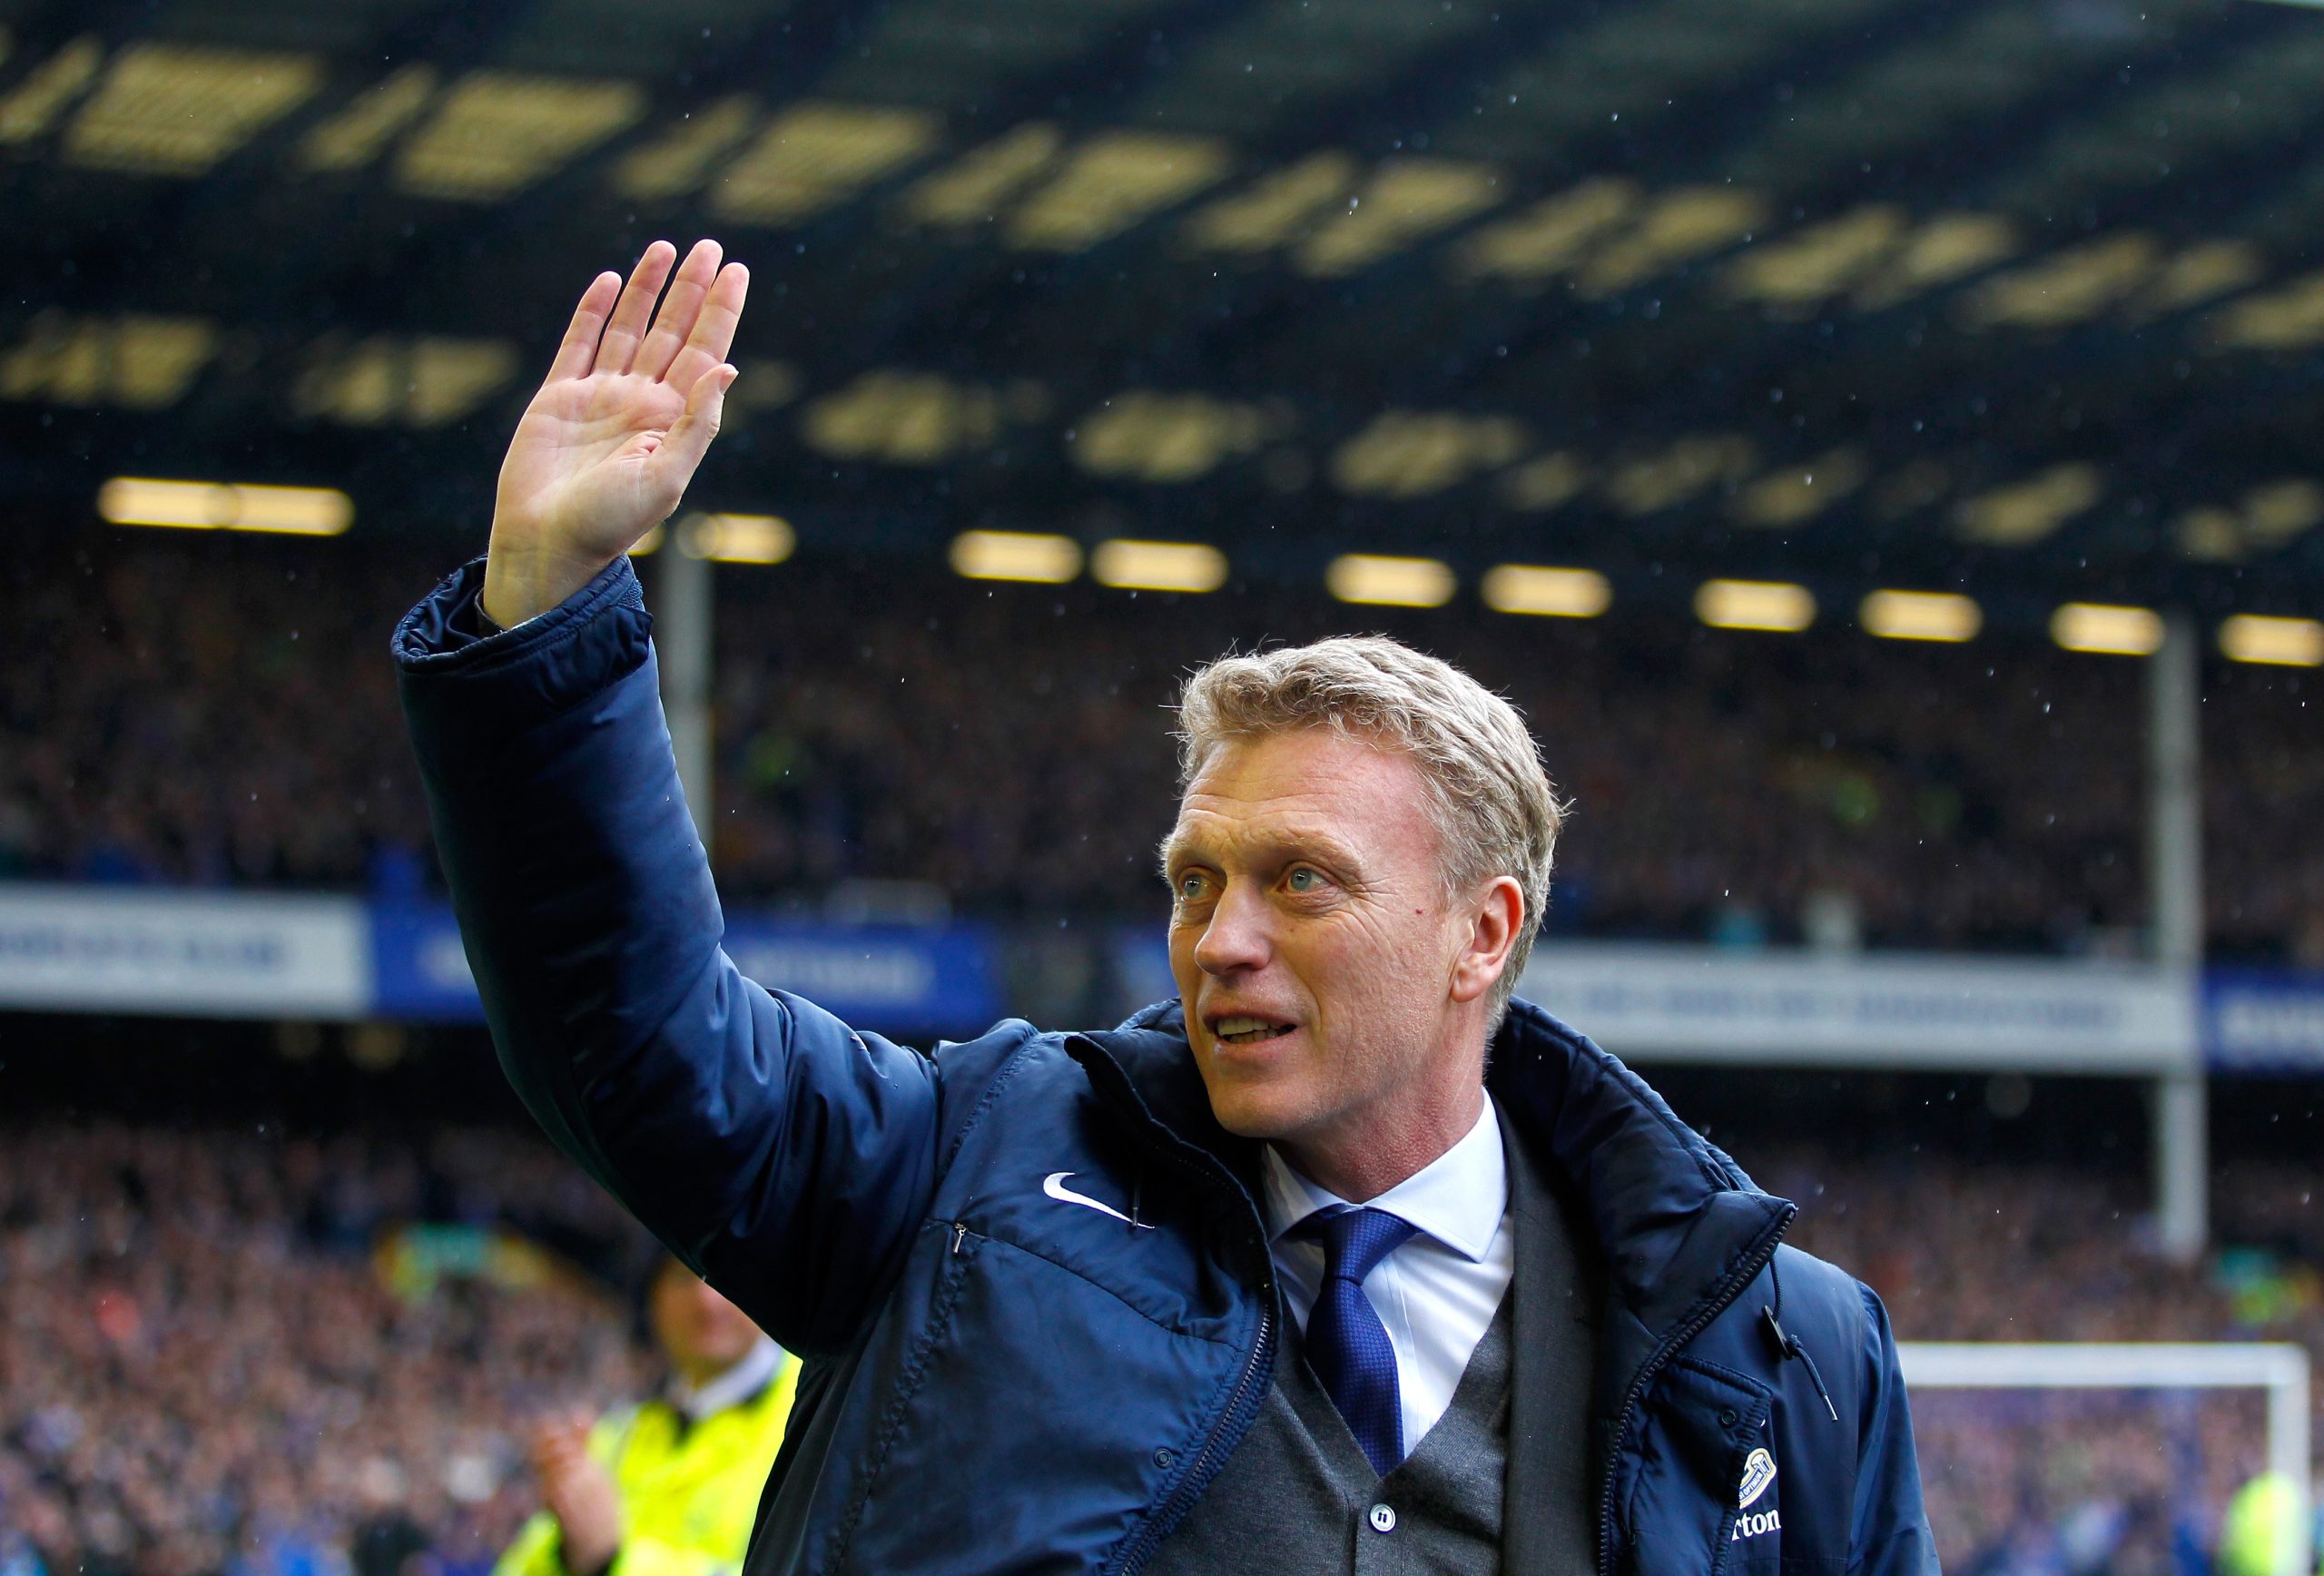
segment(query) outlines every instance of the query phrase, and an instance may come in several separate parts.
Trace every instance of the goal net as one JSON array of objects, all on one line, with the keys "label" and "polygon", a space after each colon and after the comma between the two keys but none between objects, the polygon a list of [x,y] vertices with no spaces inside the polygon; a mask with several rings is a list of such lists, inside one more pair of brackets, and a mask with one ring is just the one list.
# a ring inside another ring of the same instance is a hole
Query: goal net
[{"label": "goal net", "polygon": [[[1930,1518],[1944,1570],[1998,1576],[2169,1576],[2210,1570],[2242,1576],[2309,1576],[2317,1568],[2309,1512],[2310,1440],[2309,1357],[2289,1344],[2011,1344],[1905,1342],[1900,1346]],[[2221,1538],[2238,1492],[2269,1473],[2263,1536],[2255,1541],[2248,1514],[2233,1541],[2240,1560],[2220,1561]]]}]

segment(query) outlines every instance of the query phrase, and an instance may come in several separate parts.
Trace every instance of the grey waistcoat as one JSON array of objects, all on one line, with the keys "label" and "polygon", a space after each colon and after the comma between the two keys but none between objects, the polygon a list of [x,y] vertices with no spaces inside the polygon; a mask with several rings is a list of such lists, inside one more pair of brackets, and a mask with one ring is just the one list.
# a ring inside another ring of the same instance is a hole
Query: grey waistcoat
[{"label": "grey waistcoat", "polygon": [[1487,1576],[1499,1570],[1508,1409],[1509,1305],[1507,1297],[1472,1356],[1445,1413],[1412,1453],[1384,1478],[1377,1477],[1326,1393],[1301,1356],[1295,1334],[1286,1325],[1275,1384],[1254,1426],[1221,1475],[1145,1567],[1148,1576],[1215,1576],[1225,1571],[1284,1576],[1295,1572],[1453,1572]]},{"label": "grey waistcoat", "polygon": [[1597,1546],[1588,1421],[1600,1276],[1579,1228],[1503,1125],[1516,1241],[1512,1285],[1462,1378],[1448,1411],[1410,1455],[1385,1478],[1376,1477],[1328,1395],[1308,1369],[1289,1319],[1281,1319],[1275,1382],[1250,1433],[1202,1497],[1144,1566],[1149,1576],[1201,1576],[1247,1571],[1256,1576],[1304,1576],[1309,1572],[1493,1572],[1591,1576]]}]

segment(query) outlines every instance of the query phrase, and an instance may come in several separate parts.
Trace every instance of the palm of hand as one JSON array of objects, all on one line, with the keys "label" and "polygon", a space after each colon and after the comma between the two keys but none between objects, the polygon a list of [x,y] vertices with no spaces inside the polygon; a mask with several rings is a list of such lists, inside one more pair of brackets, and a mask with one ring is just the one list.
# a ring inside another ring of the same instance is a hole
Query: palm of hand
[{"label": "palm of hand", "polygon": [[649,464],[685,410],[685,394],[664,380],[638,374],[597,371],[584,378],[551,382],[538,390],[519,424],[501,471],[496,508],[513,527],[521,522],[544,540],[567,544],[581,557],[608,559],[630,548],[639,534],[675,508],[685,478],[673,478]]},{"label": "palm of hand", "polygon": [[[661,241],[649,245],[625,287],[617,274],[601,273],[583,295],[547,377],[526,411],[502,468],[482,596],[485,613],[507,625],[556,607],[675,510],[717,429],[724,393],[737,373],[725,360],[747,289],[747,272],[739,263],[722,266],[720,247],[705,239],[672,277],[675,251]],[[657,313],[655,301],[666,280],[671,287]]]}]

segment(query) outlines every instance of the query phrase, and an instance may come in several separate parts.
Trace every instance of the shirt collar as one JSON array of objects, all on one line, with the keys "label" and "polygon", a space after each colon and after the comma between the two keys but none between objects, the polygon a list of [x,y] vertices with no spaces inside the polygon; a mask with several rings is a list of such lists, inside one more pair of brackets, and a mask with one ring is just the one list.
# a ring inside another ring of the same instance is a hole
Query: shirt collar
[{"label": "shirt collar", "polygon": [[782,1349],[773,1339],[762,1335],[751,1350],[730,1367],[695,1387],[674,1377],[666,1393],[671,1404],[694,1424],[758,1394],[775,1375],[783,1355]]},{"label": "shirt collar", "polygon": [[[1365,1205],[1393,1215],[1475,1263],[1485,1259],[1508,1207],[1508,1180],[1503,1142],[1492,1099],[1488,1094],[1478,1120],[1462,1138],[1426,1167]],[[1317,1211],[1344,1209],[1353,1206],[1298,1173],[1271,1143],[1264,1150],[1265,1216],[1272,1243]]]}]

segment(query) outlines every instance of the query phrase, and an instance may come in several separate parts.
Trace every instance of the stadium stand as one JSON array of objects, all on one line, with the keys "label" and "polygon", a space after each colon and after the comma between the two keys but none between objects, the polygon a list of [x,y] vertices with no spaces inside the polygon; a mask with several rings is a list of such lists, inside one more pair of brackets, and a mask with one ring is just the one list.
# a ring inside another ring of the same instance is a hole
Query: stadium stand
[{"label": "stadium stand", "polygon": [[635,1227],[541,1145],[502,1133],[444,1128],[421,1147],[340,1137],[284,1142],[237,1132],[104,1124],[12,1132],[0,1158],[0,1523],[17,1536],[0,1564],[50,1576],[288,1576],[350,1570],[358,1576],[409,1576],[415,1552],[446,1573],[486,1570],[534,1503],[520,1473],[524,1426],[558,1404],[598,1404],[638,1389],[648,1371],[614,1298],[497,1229],[520,1222],[550,1239],[616,1247]]},{"label": "stadium stand", "polygon": [[[0,1565],[17,1576],[468,1576],[485,1567],[534,1502],[522,1452],[525,1424],[558,1404],[636,1393],[652,1365],[618,1300],[570,1264],[635,1265],[637,1229],[530,1133],[497,1127],[447,1126],[419,1143],[351,1128],[320,1136],[105,1119],[11,1130],[0,1152]],[[2324,1351],[2324,1304],[2312,1285],[2265,1301],[2152,1256],[2141,1241],[2142,1200],[2134,1170],[2081,1158],[1975,1157],[1957,1148],[1874,1157],[1868,1145],[1743,1148],[1761,1183],[1803,1202],[1795,1242],[1862,1267],[1905,1339],[2295,1339]],[[2230,1494],[2258,1464],[2256,1415],[2250,1406],[2206,1404],[2199,1489],[2173,1480],[2175,1415],[2098,1399],[2067,1411],[2030,1412],[2020,1398],[1937,1395],[1917,1402],[1932,1518],[1949,1571],[2133,1570],[2179,1531],[2210,1546]],[[2319,1213],[2298,1164],[2249,1164],[2220,1179],[2223,1236],[2250,1244],[2313,1240]]]},{"label": "stadium stand", "polygon": [[[854,877],[929,881],[972,914],[1152,915],[1151,847],[1172,789],[1167,708],[1177,673],[1233,644],[1383,625],[1462,662],[1519,701],[1541,731],[1553,773],[1576,803],[1550,922],[1564,933],[2066,952],[2122,951],[2139,915],[2138,665],[1995,638],[1968,647],[1914,648],[1840,630],[1789,638],[1616,617],[1589,624],[1344,606],[1264,585],[1219,597],[1136,597],[1090,587],[981,587],[902,565],[837,562],[723,573],[714,857],[730,900],[802,901]],[[89,880],[411,890],[433,878],[425,826],[381,650],[392,618],[454,557],[307,545],[149,542],[114,534],[15,568],[24,614],[0,633],[0,873]],[[2324,867],[2298,834],[2324,800],[2324,764],[2299,672],[2222,671],[2209,724],[2210,911],[2215,952],[2272,960],[2324,960]]]}]

